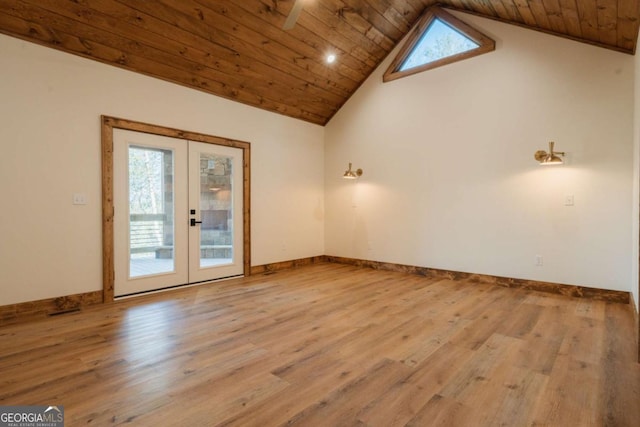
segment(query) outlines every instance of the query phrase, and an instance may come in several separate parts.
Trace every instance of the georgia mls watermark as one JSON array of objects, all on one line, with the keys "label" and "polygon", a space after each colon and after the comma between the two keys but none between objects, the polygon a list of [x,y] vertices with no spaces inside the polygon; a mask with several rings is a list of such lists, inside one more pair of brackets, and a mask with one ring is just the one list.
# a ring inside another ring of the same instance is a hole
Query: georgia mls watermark
[{"label": "georgia mls watermark", "polygon": [[64,406],[0,406],[0,427],[64,427]]}]

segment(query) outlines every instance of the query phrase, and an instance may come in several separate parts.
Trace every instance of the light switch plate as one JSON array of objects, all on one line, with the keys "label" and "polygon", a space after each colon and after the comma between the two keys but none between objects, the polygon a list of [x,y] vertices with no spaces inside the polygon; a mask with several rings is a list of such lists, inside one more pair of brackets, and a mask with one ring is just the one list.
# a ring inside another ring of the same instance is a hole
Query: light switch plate
[{"label": "light switch plate", "polygon": [[73,205],[86,205],[87,203],[87,198],[85,194],[79,193],[74,193],[73,196]]}]

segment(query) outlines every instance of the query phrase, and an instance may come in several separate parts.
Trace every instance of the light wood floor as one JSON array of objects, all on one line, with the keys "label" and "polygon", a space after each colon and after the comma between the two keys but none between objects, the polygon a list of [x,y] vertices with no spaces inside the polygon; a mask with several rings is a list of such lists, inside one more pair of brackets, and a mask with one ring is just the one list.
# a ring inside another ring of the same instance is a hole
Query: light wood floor
[{"label": "light wood floor", "polygon": [[48,319],[0,328],[0,405],[21,404],[64,405],[68,426],[127,424],[147,426],[278,426],[403,426],[638,426],[640,422],[640,365],[634,362],[635,350],[633,315],[629,306],[490,286],[441,280],[334,264],[324,264],[122,301]]}]

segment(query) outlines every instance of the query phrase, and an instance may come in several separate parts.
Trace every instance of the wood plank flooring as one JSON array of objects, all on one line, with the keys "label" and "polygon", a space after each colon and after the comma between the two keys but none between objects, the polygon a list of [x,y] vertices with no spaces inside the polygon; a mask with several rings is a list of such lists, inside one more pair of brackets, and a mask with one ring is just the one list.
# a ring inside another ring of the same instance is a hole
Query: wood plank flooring
[{"label": "wood plank flooring", "polygon": [[636,347],[633,315],[631,306],[511,289],[326,263],[120,301],[38,321],[0,327],[0,405],[64,405],[67,425],[225,426],[637,426],[640,419],[640,364],[635,363]]}]

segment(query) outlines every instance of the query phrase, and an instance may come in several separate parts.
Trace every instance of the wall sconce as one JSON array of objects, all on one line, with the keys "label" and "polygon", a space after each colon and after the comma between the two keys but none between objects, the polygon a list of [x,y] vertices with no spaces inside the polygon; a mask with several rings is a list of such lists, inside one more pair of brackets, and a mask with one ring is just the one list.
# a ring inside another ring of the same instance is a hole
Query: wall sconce
[{"label": "wall sconce", "polygon": [[344,172],[343,178],[348,179],[355,179],[363,175],[363,170],[359,168],[355,171],[352,170],[352,163],[349,163],[349,165],[348,170]]},{"label": "wall sconce", "polygon": [[554,151],[554,142],[549,142],[549,153],[543,150],[539,150],[534,154],[534,158],[542,165],[558,165],[563,164],[563,159],[559,156],[565,156],[565,152],[560,152]]}]

